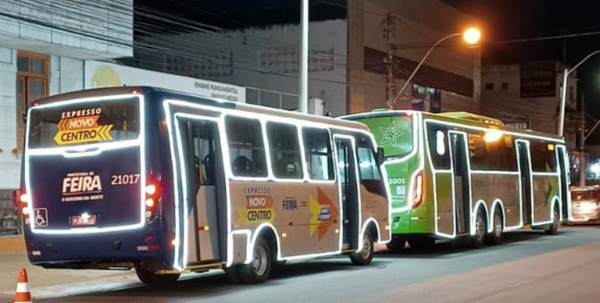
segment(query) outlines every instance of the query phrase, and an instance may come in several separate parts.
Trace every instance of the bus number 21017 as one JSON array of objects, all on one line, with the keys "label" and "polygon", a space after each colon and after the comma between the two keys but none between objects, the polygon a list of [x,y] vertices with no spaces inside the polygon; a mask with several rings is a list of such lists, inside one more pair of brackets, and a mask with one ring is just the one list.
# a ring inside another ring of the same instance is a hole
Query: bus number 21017
[{"label": "bus number 21017", "polygon": [[139,180],[140,176],[140,174],[124,174],[122,175],[112,175],[112,180],[111,185],[115,186],[118,185],[124,185],[137,184]]}]

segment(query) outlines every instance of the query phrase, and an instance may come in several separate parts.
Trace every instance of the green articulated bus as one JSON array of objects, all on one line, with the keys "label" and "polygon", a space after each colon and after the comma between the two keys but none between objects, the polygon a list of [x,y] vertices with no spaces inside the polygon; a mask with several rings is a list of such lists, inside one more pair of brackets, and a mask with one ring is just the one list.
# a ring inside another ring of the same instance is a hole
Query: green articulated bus
[{"label": "green articulated bus", "polygon": [[384,150],[389,189],[392,195],[391,203],[393,240],[388,246],[394,250],[404,248],[406,241],[412,247],[427,247],[433,245],[436,240],[469,237],[475,247],[482,247],[485,243],[500,244],[504,232],[524,229],[543,230],[550,234],[557,234],[560,223],[572,217],[569,190],[569,167],[567,150],[563,139],[554,135],[507,127],[500,120],[463,112],[452,112],[436,114],[424,112],[376,110],[372,112],[340,117],[344,119],[358,121],[367,125],[378,143]]}]

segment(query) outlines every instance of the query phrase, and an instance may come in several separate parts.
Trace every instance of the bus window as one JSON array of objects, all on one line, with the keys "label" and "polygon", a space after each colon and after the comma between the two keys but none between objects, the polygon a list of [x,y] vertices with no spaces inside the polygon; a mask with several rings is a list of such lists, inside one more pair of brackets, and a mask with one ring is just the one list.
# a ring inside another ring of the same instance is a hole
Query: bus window
[{"label": "bus window", "polygon": [[313,180],[334,180],[334,175],[332,153],[329,133],[326,129],[304,128],[302,132],[306,155],[306,163],[310,179]]},{"label": "bus window", "polygon": [[210,125],[192,125],[192,135],[194,158],[195,173],[197,173],[198,180],[197,181],[197,185],[214,185],[214,175],[216,147],[217,143],[213,131],[210,127]]},{"label": "bus window", "polygon": [[386,195],[385,187],[384,183],[380,182],[382,180],[382,176],[378,165],[377,167],[375,156],[372,148],[368,147],[358,147],[357,152],[359,167],[359,177],[361,185],[365,187],[368,191],[385,197]]},{"label": "bus window", "polygon": [[376,164],[375,158],[373,152],[371,148],[362,147],[358,147],[358,155],[360,178],[362,180],[381,180],[382,178],[378,168]]},{"label": "bus window", "polygon": [[441,125],[428,123],[427,132],[428,139],[428,143],[431,159],[434,168],[439,169],[450,169],[450,153],[448,143],[448,136],[447,127]]},{"label": "bus window", "polygon": [[103,142],[109,142],[131,140],[138,138],[140,129],[139,120],[139,101],[138,97],[120,99],[100,100],[91,102],[70,104],[41,110],[34,106],[31,111],[28,144],[28,148],[43,148],[80,145]]},{"label": "bus window", "polygon": [[233,175],[240,177],[267,177],[267,171],[265,151],[260,122],[255,119],[251,119],[232,116],[227,116],[225,119],[231,164]]},{"label": "bus window", "polygon": [[393,116],[372,118],[361,120],[358,121],[367,125],[377,141],[380,147],[385,148],[385,158],[389,160],[401,158],[409,154],[413,151],[414,138],[413,137],[413,116],[404,114],[394,114]]},{"label": "bus window", "polygon": [[469,132],[469,145],[471,152],[470,156],[471,162],[471,169],[476,170],[510,171],[517,171],[516,152],[513,145],[511,136],[506,134],[502,134],[498,136],[486,136],[493,132],[489,132],[486,134],[478,131]]},{"label": "bus window", "polygon": [[550,143],[542,141],[534,141],[530,141],[531,163],[533,172],[557,172],[557,165],[554,145]]},{"label": "bus window", "polygon": [[303,179],[303,170],[297,130],[296,126],[289,124],[274,122],[268,122],[266,126],[268,137],[271,156],[271,163],[274,175],[278,178],[299,179]]}]

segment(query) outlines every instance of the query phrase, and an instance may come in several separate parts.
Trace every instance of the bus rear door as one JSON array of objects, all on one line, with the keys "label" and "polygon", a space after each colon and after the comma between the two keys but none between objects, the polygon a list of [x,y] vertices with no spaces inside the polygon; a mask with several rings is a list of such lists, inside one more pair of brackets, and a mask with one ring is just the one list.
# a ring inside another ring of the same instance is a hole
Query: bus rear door
[{"label": "bus rear door", "polygon": [[179,119],[180,135],[182,139],[179,148],[182,152],[184,161],[183,176],[186,183],[185,207],[188,225],[183,228],[188,228],[188,259],[188,263],[194,263],[221,260],[225,246],[224,235],[226,207],[226,197],[224,180],[223,163],[217,122],[209,120]]},{"label": "bus rear door", "polygon": [[454,175],[455,197],[454,197],[456,205],[455,209],[456,227],[457,234],[463,234],[470,231],[470,215],[471,211],[470,206],[471,199],[470,194],[469,174],[467,164],[469,160],[468,155],[467,142],[466,133],[449,132],[450,138],[450,145],[452,161],[452,170]]}]

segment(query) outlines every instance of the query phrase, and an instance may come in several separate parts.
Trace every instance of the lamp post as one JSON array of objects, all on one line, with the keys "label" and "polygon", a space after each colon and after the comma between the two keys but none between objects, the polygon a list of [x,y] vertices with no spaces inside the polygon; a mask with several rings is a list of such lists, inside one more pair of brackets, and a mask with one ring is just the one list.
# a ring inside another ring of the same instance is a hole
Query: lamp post
[{"label": "lamp post", "polygon": [[579,67],[583,63],[591,57],[596,54],[600,53],[600,49],[591,53],[583,59],[570,70],[566,68],[564,70],[563,79],[563,83],[561,95],[561,99],[560,112],[558,130],[557,132],[559,136],[563,137],[564,127],[564,121],[566,102],[567,87],[568,75]]},{"label": "lamp post", "polygon": [[389,109],[393,110],[396,101],[401,95],[417,72],[421,66],[436,46],[437,46],[442,42],[448,39],[459,36],[463,36],[463,38],[467,44],[474,45],[480,40],[481,34],[479,30],[474,28],[470,28],[463,33],[456,33],[448,35],[444,37],[439,40],[432,46],[421,60],[415,69],[406,81],[396,96],[391,102],[387,104]]}]

